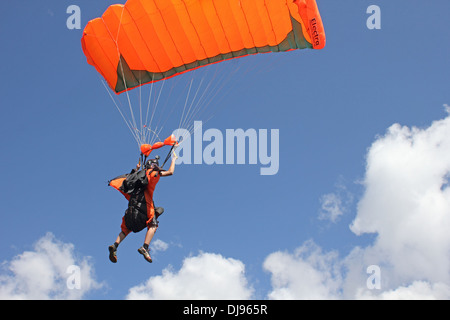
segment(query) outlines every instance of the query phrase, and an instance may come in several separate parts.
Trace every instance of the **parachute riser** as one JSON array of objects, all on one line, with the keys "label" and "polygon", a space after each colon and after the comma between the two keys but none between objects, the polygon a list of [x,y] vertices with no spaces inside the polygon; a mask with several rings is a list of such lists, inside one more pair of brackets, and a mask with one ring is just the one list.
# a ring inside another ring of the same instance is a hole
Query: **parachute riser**
[{"label": "parachute riser", "polygon": [[173,144],[170,150],[163,163],[161,167],[162,169],[166,163],[169,159],[176,146],[176,144]]},{"label": "parachute riser", "polygon": [[139,166],[140,170],[143,170],[145,166],[147,160],[147,156],[144,156],[143,152],[142,154],[141,152],[139,159]]}]

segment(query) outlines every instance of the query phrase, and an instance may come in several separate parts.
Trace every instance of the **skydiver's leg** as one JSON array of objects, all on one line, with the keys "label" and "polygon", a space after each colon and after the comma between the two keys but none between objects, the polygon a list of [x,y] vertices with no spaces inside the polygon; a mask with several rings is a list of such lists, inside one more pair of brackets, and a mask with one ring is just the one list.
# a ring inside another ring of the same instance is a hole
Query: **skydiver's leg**
[{"label": "skydiver's leg", "polygon": [[131,231],[126,227],[124,219],[122,219],[121,231],[116,239],[115,243],[112,245],[108,247],[109,253],[109,258],[111,262],[116,263],[117,261],[117,249],[119,245],[126,237]]},{"label": "skydiver's leg", "polygon": [[152,259],[149,253],[149,245],[151,241],[152,240],[157,228],[157,226],[152,226],[148,228],[145,238],[144,243],[142,247],[138,249],[138,252],[143,255],[146,260],[151,263],[152,261]]},{"label": "skydiver's leg", "polygon": [[117,250],[118,245],[124,240],[131,231],[126,225],[125,220],[125,216],[122,218],[121,231],[118,236],[114,244]]},{"label": "skydiver's leg", "polygon": [[117,261],[117,249],[120,243],[126,238],[127,234],[122,231],[121,231],[113,245],[112,245],[108,247],[109,253],[109,258],[111,262],[116,263]]},{"label": "skydiver's leg", "polygon": [[144,246],[148,248],[149,245],[151,241],[152,240],[157,228],[158,227],[154,226],[149,228],[148,229],[145,238],[144,242]]},{"label": "skydiver's leg", "polygon": [[122,231],[121,231],[118,236],[114,244],[115,244],[117,250],[118,245],[126,238],[127,234],[126,234]]}]

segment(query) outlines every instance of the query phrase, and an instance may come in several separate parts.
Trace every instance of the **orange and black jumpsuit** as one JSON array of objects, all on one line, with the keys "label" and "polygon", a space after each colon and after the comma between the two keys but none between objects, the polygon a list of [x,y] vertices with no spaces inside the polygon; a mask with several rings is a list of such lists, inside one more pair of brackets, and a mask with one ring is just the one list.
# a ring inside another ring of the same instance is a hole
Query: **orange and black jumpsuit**
[{"label": "orange and black jumpsuit", "polygon": [[131,231],[138,232],[145,228],[157,227],[158,225],[155,215],[155,211],[153,199],[153,194],[160,177],[159,171],[155,170],[147,169],[146,172],[148,183],[143,192],[138,192],[128,195],[129,204],[122,219],[121,230],[127,236]]}]

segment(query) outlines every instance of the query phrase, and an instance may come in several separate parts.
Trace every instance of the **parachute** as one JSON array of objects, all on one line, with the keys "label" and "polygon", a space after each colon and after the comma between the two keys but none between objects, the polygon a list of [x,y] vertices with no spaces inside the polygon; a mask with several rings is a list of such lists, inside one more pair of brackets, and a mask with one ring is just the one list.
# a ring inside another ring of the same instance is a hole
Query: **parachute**
[{"label": "parachute", "polygon": [[[315,0],[128,0],[125,4],[110,5],[101,17],[91,20],[85,27],[81,41],[83,51],[89,64],[93,66],[105,80],[112,91],[118,95],[145,84],[159,82],[202,67],[228,60],[261,53],[282,52],[305,48],[322,49],[326,41],[323,24]],[[140,139],[141,153],[148,155],[157,145],[151,145]],[[159,140],[159,146],[168,145]],[[172,146],[177,142],[172,140]]]},{"label": "parachute", "polygon": [[123,5],[111,5],[102,16],[89,22],[83,32],[82,47],[89,64],[93,65],[117,94],[146,83],[162,80],[196,68],[221,61],[258,53],[279,52],[307,48],[322,49],[325,45],[325,35],[319,12],[315,0],[181,0],[129,0]]}]

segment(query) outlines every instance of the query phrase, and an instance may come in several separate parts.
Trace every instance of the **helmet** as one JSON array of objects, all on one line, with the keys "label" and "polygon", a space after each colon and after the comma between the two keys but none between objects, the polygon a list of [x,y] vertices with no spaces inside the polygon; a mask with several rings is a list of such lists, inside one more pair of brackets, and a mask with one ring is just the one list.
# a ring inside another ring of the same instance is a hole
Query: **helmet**
[{"label": "helmet", "polygon": [[146,166],[147,169],[159,168],[159,161],[160,157],[158,156],[156,156],[155,159],[151,159],[147,161]]}]

